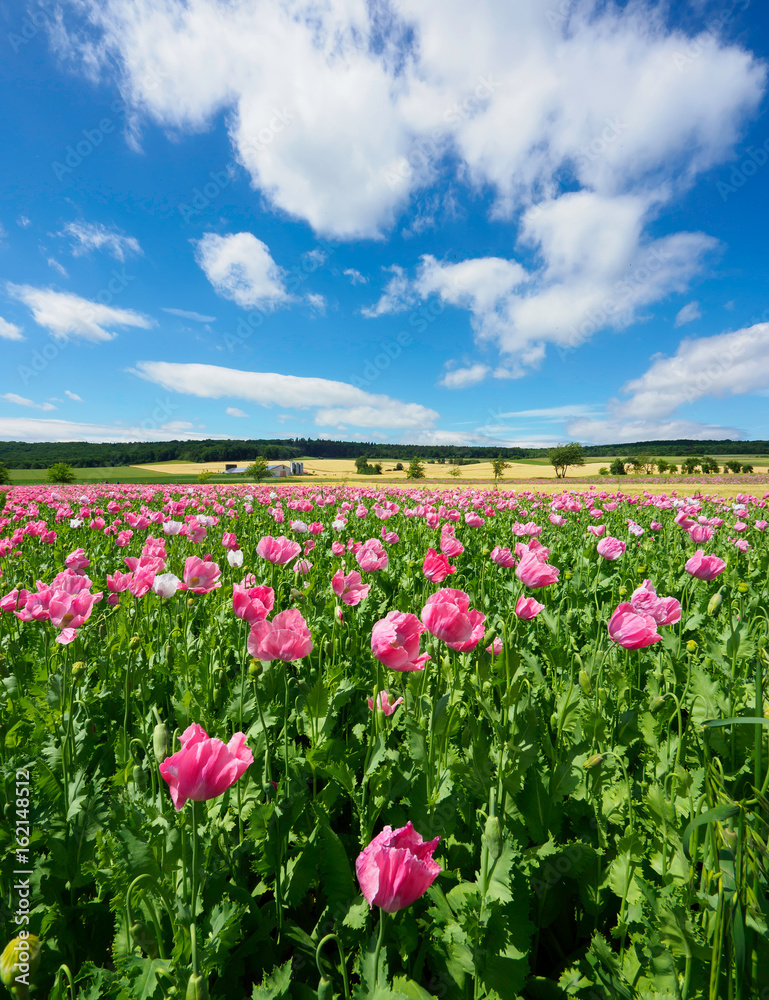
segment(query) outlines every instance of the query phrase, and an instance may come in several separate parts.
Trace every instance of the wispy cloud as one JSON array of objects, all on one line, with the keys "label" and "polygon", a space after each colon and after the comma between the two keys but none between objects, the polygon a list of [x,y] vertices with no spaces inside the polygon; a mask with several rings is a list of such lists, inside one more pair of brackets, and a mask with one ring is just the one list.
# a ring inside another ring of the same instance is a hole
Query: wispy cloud
[{"label": "wispy cloud", "polygon": [[139,255],[143,252],[139,243],[134,237],[124,235],[118,229],[111,229],[99,223],[73,222],[66,225],[58,235],[70,237],[71,241],[71,251],[74,256],[81,256],[94,251],[105,251],[114,258],[122,262],[130,255]]}]

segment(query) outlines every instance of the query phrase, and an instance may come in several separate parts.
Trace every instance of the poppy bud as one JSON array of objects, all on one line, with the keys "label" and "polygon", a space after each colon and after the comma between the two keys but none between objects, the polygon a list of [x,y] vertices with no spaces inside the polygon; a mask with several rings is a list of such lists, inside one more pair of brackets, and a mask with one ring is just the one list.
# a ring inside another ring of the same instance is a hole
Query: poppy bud
[{"label": "poppy bud", "polygon": [[502,852],[501,835],[501,830],[499,820],[496,816],[489,816],[485,824],[484,837],[484,845],[488,850],[490,858],[495,861],[499,858]]},{"label": "poppy bud", "polygon": [[185,996],[185,1000],[208,1000],[208,991],[206,981],[204,977],[193,973],[190,977],[187,987]]},{"label": "poppy bud", "polygon": [[152,960],[158,956],[158,947],[156,938],[144,922],[138,921],[131,926],[130,931],[131,937],[135,944],[139,946]]},{"label": "poppy bud", "polygon": [[158,723],[153,730],[153,749],[156,760],[161,763],[165,760],[168,755],[170,745],[168,732],[164,723]]},{"label": "poppy bud", "polygon": [[745,594],[749,592],[750,587],[747,582],[742,581],[737,584],[737,589],[740,594]]},{"label": "poppy bud", "polygon": [[333,988],[331,980],[324,976],[320,981],[317,992],[317,996],[318,1000],[333,1000]]},{"label": "poppy bud", "polygon": [[261,674],[263,669],[261,661],[257,659],[252,658],[249,663],[248,672],[249,676],[255,679]]},{"label": "poppy bud", "polygon": [[697,649],[697,643],[693,640],[688,640],[686,644],[686,648],[689,653],[694,653]]},{"label": "poppy bud", "polygon": [[579,671],[579,685],[586,696],[591,696],[593,692],[591,681],[586,671],[583,669]]},{"label": "poppy bud", "polygon": [[723,597],[721,591],[719,591],[711,597],[707,607],[707,614],[710,616],[716,614],[723,601]]},{"label": "poppy bud", "polygon": [[85,669],[86,665],[84,661],[75,661],[72,666],[72,670],[73,676],[77,676]]},{"label": "poppy bud", "polygon": [[654,714],[661,710],[665,702],[665,698],[659,694],[651,701],[650,708],[651,713]]},{"label": "poppy bud", "polygon": [[17,998],[24,998],[28,996],[29,990],[29,983],[40,963],[40,953],[41,947],[39,938],[35,935],[22,932],[7,945],[0,957],[0,980]]},{"label": "poppy bud", "polygon": [[129,649],[133,650],[138,648],[141,644],[141,638],[137,635],[133,635],[129,640]]},{"label": "poppy bud", "polygon": [[146,787],[146,776],[143,767],[138,764],[133,767],[132,775],[135,786],[140,790],[144,790]]},{"label": "poppy bud", "polygon": [[583,762],[583,767],[586,771],[591,770],[599,766],[605,759],[603,755],[599,753],[593,755]]}]

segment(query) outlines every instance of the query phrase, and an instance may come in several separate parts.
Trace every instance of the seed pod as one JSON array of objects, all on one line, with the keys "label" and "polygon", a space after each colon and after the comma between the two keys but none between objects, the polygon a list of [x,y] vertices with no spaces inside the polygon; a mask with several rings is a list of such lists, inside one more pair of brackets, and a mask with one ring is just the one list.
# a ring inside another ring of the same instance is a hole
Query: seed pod
[{"label": "seed pod", "polygon": [[724,600],[720,590],[710,598],[707,608],[707,614],[710,616],[715,615]]},{"label": "seed pod", "polygon": [[73,676],[76,676],[83,672],[86,666],[85,661],[75,661],[72,666],[72,670]]},{"label": "seed pod", "polygon": [[141,638],[137,635],[133,635],[129,640],[129,649],[134,650],[141,646]]},{"label": "seed pod", "polygon": [[492,860],[495,861],[499,858],[502,852],[501,831],[499,820],[496,816],[489,816],[486,822],[484,832],[484,845],[487,849]]},{"label": "seed pod", "polygon": [[620,587],[618,593],[620,597],[623,597],[627,595],[627,588],[625,587]]},{"label": "seed pod", "polygon": [[263,669],[261,662],[257,659],[251,659],[249,664],[248,671],[249,676],[255,679],[261,675]]},{"label": "seed pod", "polygon": [[185,1000],[208,1000],[208,991],[206,981],[204,977],[193,973],[190,977],[187,987],[185,996]]},{"label": "seed pod", "polygon": [[693,653],[697,651],[698,646],[695,640],[688,640],[686,644],[686,648],[689,653]]},{"label": "seed pod", "polygon": [[579,671],[579,685],[586,696],[591,696],[593,692],[591,681],[586,671],[583,669]]},{"label": "seed pod", "polygon": [[745,594],[749,592],[750,586],[747,582],[742,581],[737,584],[737,589],[740,594]]},{"label": "seed pod", "polygon": [[570,571],[565,571],[564,574],[564,578],[567,580],[571,580],[574,574]]},{"label": "seed pod", "polygon": [[153,730],[153,751],[156,759],[160,764],[168,757],[170,744],[168,731],[164,723],[158,723]]},{"label": "seed pod", "polygon": [[588,758],[583,764],[583,767],[586,771],[591,770],[599,766],[605,759],[603,755],[599,753],[597,753]]},{"label": "seed pod", "polygon": [[138,921],[131,926],[130,931],[131,937],[135,944],[139,947],[152,959],[157,958],[158,954],[158,945],[155,936],[147,925],[144,922]]}]

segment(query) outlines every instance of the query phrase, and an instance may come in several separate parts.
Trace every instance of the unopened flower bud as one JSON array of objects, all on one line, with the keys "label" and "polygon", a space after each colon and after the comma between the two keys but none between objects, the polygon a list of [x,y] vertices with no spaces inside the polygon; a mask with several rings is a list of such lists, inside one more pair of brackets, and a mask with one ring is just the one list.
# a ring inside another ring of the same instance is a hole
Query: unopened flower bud
[{"label": "unopened flower bud", "polygon": [[688,640],[686,644],[686,648],[689,653],[695,653],[698,647],[696,641],[692,640]]},{"label": "unopened flower bud", "polygon": [[605,759],[603,755],[599,753],[596,753],[583,762],[583,767],[586,771],[591,770],[599,766]]},{"label": "unopened flower bud", "polygon": [[156,759],[160,764],[168,757],[170,745],[169,742],[169,735],[165,724],[160,723],[155,726],[153,733],[153,751]]},{"label": "unopened flower bud", "polygon": [[255,679],[261,674],[263,669],[261,661],[257,659],[252,658],[249,663],[248,671],[249,676]]},{"label": "unopened flower bud", "polygon": [[489,816],[486,822],[484,832],[484,845],[488,850],[490,858],[495,861],[499,858],[502,852],[501,831],[499,820],[496,816]]},{"label": "unopened flower bud", "polygon": [[28,996],[29,990],[29,984],[40,963],[40,954],[41,946],[39,938],[35,935],[24,932],[25,936],[21,934],[13,939],[6,947],[0,957],[0,980],[17,998],[24,998]]},{"label": "unopened flower bud", "polygon": [[745,594],[749,592],[750,586],[747,582],[742,581],[737,584],[737,589],[740,594]]},{"label": "unopened flower bud", "polygon": [[193,973],[190,977],[187,987],[185,996],[185,1000],[208,1000],[208,991],[206,981],[204,977]]},{"label": "unopened flower bud", "polygon": [[707,607],[707,614],[711,616],[717,612],[723,601],[722,593],[719,591],[711,597]]},{"label": "unopened flower bud", "polygon": [[86,666],[85,661],[75,661],[72,666],[72,670],[73,676],[76,676],[83,672]]},{"label": "unopened flower bud", "polygon": [[593,692],[591,681],[586,671],[583,669],[579,671],[579,685],[586,696],[591,696]]},{"label": "unopened flower bud", "polygon": [[141,644],[141,638],[137,635],[133,635],[129,640],[129,649],[133,650],[138,648]]},{"label": "unopened flower bud", "polygon": [[144,922],[138,921],[131,926],[130,931],[132,940],[152,959],[157,958],[158,954],[158,945],[155,936]]}]

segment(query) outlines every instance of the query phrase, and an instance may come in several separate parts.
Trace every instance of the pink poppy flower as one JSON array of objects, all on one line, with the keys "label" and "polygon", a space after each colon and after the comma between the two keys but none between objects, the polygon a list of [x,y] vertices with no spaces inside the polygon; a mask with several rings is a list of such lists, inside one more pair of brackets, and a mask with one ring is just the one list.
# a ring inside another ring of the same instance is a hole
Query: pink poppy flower
[{"label": "pink poppy flower", "polygon": [[156,575],[155,569],[150,567],[144,567],[135,571],[132,578],[129,582],[128,589],[133,596],[139,598],[144,596],[149,592],[153,585]]},{"label": "pink poppy flower", "polygon": [[688,533],[692,541],[699,544],[710,540],[715,533],[714,528],[701,524],[694,524],[688,529]]},{"label": "pink poppy flower", "polygon": [[431,582],[436,583],[442,583],[448,575],[456,572],[456,567],[450,565],[447,556],[443,554],[438,555],[435,549],[429,548],[426,554],[422,568],[423,575]]},{"label": "pink poppy flower", "polygon": [[559,569],[550,565],[543,561],[534,552],[530,552],[521,559],[515,570],[515,574],[522,583],[532,589],[539,589],[557,582],[560,573]]},{"label": "pink poppy flower", "polygon": [[222,544],[225,549],[229,551],[233,551],[238,550],[239,546],[235,532],[224,532],[222,538]]},{"label": "pink poppy flower", "polygon": [[91,594],[85,590],[74,594],[56,591],[53,595],[48,606],[48,613],[51,623],[56,627],[60,629],[70,628],[77,629],[88,620],[92,612],[94,604],[101,600],[103,593]]},{"label": "pink poppy flower", "polygon": [[686,563],[684,569],[691,575],[701,580],[710,581],[716,578],[726,567],[725,561],[714,555],[705,555],[704,550],[698,549],[694,554]]},{"label": "pink poppy flower", "polygon": [[360,572],[353,571],[345,576],[342,570],[338,570],[332,578],[332,587],[334,594],[349,606],[356,606],[367,596],[371,585],[362,583]]},{"label": "pink poppy flower", "polygon": [[64,563],[66,567],[76,572],[86,569],[91,565],[91,561],[85,556],[84,548],[77,548],[66,557]]},{"label": "pink poppy flower", "polygon": [[627,649],[637,649],[646,647],[660,641],[662,637],[657,633],[657,623],[654,618],[649,615],[636,612],[630,602],[623,602],[617,606],[607,626],[610,638],[619,645]]},{"label": "pink poppy flower", "polygon": [[185,561],[183,577],[184,584],[183,588],[197,594],[204,594],[221,587],[220,577],[221,573],[220,567],[214,562],[202,560],[196,556],[189,556]]},{"label": "pink poppy flower", "polygon": [[301,613],[296,609],[290,609],[276,614],[271,621],[265,620],[254,622],[251,628],[247,643],[248,652],[252,657],[266,661],[281,660],[286,662],[301,659],[308,655],[313,647],[310,631]]},{"label": "pink poppy flower", "polygon": [[364,542],[356,552],[356,560],[363,571],[370,572],[375,572],[387,567],[389,561],[389,557],[380,540],[375,538],[371,538]]},{"label": "pink poppy flower", "polygon": [[427,629],[414,614],[393,610],[383,619],[374,624],[371,637],[371,647],[374,657],[389,668],[398,671],[408,671],[423,670],[426,662],[430,659],[430,654],[419,654],[420,636]]},{"label": "pink poppy flower", "polygon": [[453,533],[453,526],[445,525],[441,534],[440,545],[441,552],[447,557],[452,558],[462,554],[465,550],[464,545],[457,539]]},{"label": "pink poppy flower", "polygon": [[386,826],[359,855],[356,861],[356,873],[363,894],[371,906],[376,905],[386,912],[393,913],[411,904],[427,890],[440,872],[442,868],[431,858],[441,838],[425,843],[409,821],[406,826],[393,831],[390,826]]},{"label": "pink poppy flower", "polygon": [[469,608],[469,596],[463,591],[445,587],[429,597],[422,612],[422,620],[430,632],[456,651],[465,652],[474,649],[484,636],[486,616],[478,610]]},{"label": "pink poppy flower", "polygon": [[605,533],[606,529],[606,525],[587,525],[587,531],[597,537],[601,537]]},{"label": "pink poppy flower", "polygon": [[499,656],[503,651],[503,645],[502,640],[497,636],[490,645],[485,649],[489,654],[493,656]]},{"label": "pink poppy flower", "polygon": [[679,601],[673,597],[661,598],[657,596],[656,591],[650,580],[646,579],[632,594],[630,603],[635,611],[650,616],[660,625],[668,625],[677,623],[681,617],[681,606]]},{"label": "pink poppy flower", "polygon": [[[386,716],[391,716],[403,701],[403,697],[399,697],[393,704],[389,703],[389,693],[386,691],[380,691],[377,696],[377,709],[381,711]],[[372,697],[367,698],[368,707],[372,712],[374,709],[374,701]]]},{"label": "pink poppy flower", "polygon": [[598,554],[608,561],[614,561],[620,558],[626,550],[626,543],[612,536],[608,536],[599,540],[596,547]]},{"label": "pink poppy flower", "polygon": [[301,551],[301,544],[282,535],[276,538],[267,535],[260,540],[257,546],[257,554],[274,564],[283,565],[298,556]]},{"label": "pink poppy flower", "polygon": [[219,739],[209,737],[199,724],[192,724],[179,738],[183,748],[164,760],[159,768],[161,776],[168,784],[173,803],[177,811],[181,810],[187,800],[203,801],[217,797],[222,794],[236,782],[253,762],[253,754],[247,746],[245,733],[236,732],[226,745]]},{"label": "pink poppy flower", "polygon": [[544,604],[537,602],[535,598],[531,597],[526,598],[521,595],[518,599],[515,608],[515,613],[520,620],[530,620],[536,617],[544,608]]},{"label": "pink poppy flower", "polygon": [[274,592],[271,587],[261,586],[246,587],[243,582],[233,584],[233,610],[236,616],[250,624],[265,619],[274,606]]},{"label": "pink poppy flower", "polygon": [[497,564],[504,568],[513,568],[517,563],[516,559],[509,548],[505,548],[497,546],[491,551],[490,558]]},{"label": "pink poppy flower", "polygon": [[331,549],[334,556],[340,556],[344,554],[346,550],[344,544],[336,540],[331,543]]}]

